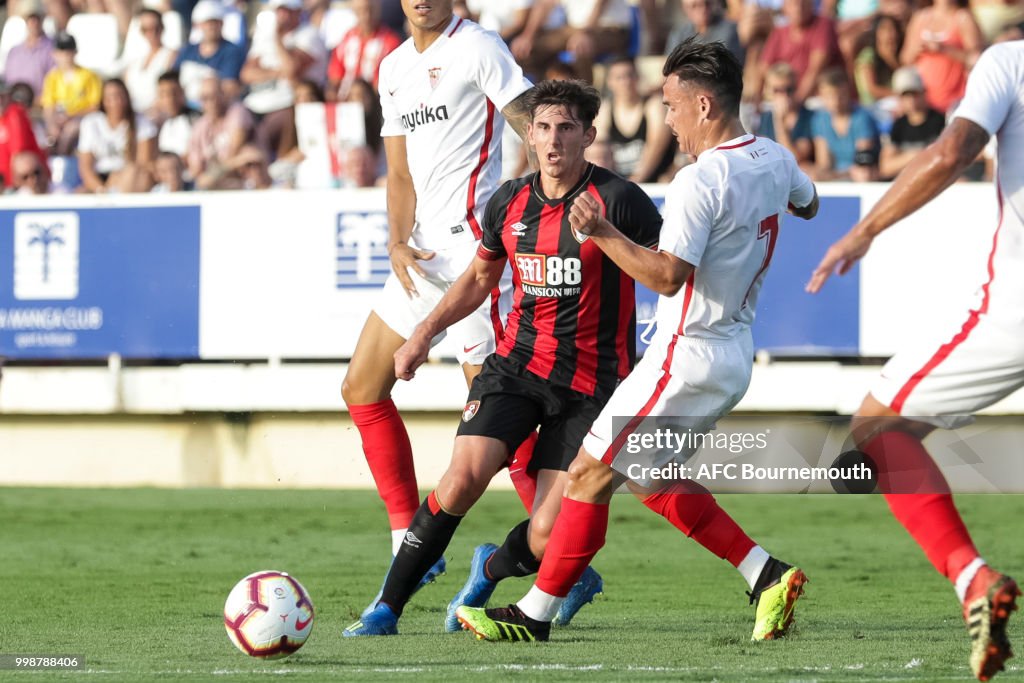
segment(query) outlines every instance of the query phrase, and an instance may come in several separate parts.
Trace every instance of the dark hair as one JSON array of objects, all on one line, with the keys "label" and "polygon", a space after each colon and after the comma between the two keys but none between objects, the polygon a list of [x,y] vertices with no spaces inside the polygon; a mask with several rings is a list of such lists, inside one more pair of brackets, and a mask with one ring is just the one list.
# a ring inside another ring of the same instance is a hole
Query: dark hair
[{"label": "dark hair", "polygon": [[325,100],[323,88],[314,80],[310,79],[301,79],[298,84],[305,86],[311,89],[314,98],[316,102],[323,103]]},{"label": "dark hair", "polygon": [[11,101],[21,104],[27,111],[32,109],[35,101],[35,94],[31,85],[27,83],[19,81],[10,86],[9,93]]},{"label": "dark hair", "polygon": [[879,56],[877,39],[880,26],[885,23],[891,23],[897,35],[896,53],[897,57],[900,55],[905,37],[904,28],[896,18],[888,15],[878,15],[873,19],[869,42],[873,52],[871,66],[876,84],[888,86],[891,82],[894,71],[886,61]]},{"label": "dark hair", "polygon": [[[134,163],[138,145],[136,123],[136,117],[132,102],[130,93],[124,81],[119,78],[110,78],[103,85],[104,89],[111,85],[120,89],[125,99],[125,110],[124,114],[126,118],[128,126],[128,133],[126,137],[126,145],[124,154],[126,163]],[[101,97],[99,111],[106,114],[106,109]]]},{"label": "dark hair", "polygon": [[537,84],[527,92],[525,102],[532,119],[539,108],[547,106],[568,106],[583,125],[584,129],[590,129],[601,105],[601,96],[593,86],[582,80],[546,80]]},{"label": "dark hair", "polygon": [[163,19],[161,13],[153,9],[147,8],[143,8],[137,15],[140,19],[144,16],[152,16],[156,20],[159,31],[164,29]]},{"label": "dark hair", "polygon": [[692,83],[711,92],[718,101],[724,112],[731,116],[737,116],[743,89],[743,68],[735,56],[720,42],[701,43],[694,36],[677,45],[668,57],[663,68],[663,76],[668,77],[675,74],[681,82]]},{"label": "dark hair", "polygon": [[849,78],[844,68],[840,67],[831,67],[821,72],[817,82],[818,87],[826,86],[841,90],[849,86]]},{"label": "dark hair", "polygon": [[158,77],[157,82],[159,83],[172,82],[180,85],[180,74],[178,70],[171,69],[163,73]]}]

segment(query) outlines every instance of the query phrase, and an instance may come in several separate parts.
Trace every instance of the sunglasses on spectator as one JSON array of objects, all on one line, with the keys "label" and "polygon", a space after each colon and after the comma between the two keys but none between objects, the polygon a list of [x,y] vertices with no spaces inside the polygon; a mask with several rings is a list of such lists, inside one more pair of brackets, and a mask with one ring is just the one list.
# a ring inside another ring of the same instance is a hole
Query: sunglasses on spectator
[{"label": "sunglasses on spectator", "polygon": [[33,179],[41,176],[41,169],[38,168],[31,171],[25,173],[19,174],[18,179],[21,181]]}]

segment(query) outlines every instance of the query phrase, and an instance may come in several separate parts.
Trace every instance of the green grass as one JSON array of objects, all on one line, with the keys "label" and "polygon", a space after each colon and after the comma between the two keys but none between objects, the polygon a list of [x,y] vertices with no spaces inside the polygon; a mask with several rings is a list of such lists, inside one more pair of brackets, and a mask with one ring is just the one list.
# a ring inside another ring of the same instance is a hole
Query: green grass
[{"label": "green grass", "polygon": [[[966,665],[968,642],[952,591],[891,517],[879,497],[723,496],[722,503],[767,549],[804,566],[811,580],[798,609],[798,629],[786,642],[748,643],[752,617],[741,578],[724,562],[709,555],[630,498],[615,499],[609,541],[594,564],[605,577],[606,594],[546,644],[478,643],[467,634],[440,633],[444,607],[464,579],[472,547],[487,540],[498,542],[522,514],[512,493],[491,492],[464,522],[447,554],[450,572],[414,599],[400,625],[401,637],[343,640],[339,634],[378,589],[390,547],[383,509],[374,493],[360,491],[82,490],[1,489],[0,498],[1,653],[84,654],[86,670],[61,674],[0,671],[0,680],[197,680],[304,679],[492,680],[496,675],[532,679],[753,681],[972,680]],[[223,630],[220,611],[229,588],[244,575],[259,569],[283,569],[299,577],[311,594],[318,613],[311,639],[296,656],[273,662],[254,661],[233,650]],[[993,565],[1019,571],[1024,565],[1024,496],[964,496],[958,500],[978,543]],[[530,583],[515,579],[500,586],[495,601],[514,601]],[[1023,670],[1015,662],[998,680],[1021,679]]]}]

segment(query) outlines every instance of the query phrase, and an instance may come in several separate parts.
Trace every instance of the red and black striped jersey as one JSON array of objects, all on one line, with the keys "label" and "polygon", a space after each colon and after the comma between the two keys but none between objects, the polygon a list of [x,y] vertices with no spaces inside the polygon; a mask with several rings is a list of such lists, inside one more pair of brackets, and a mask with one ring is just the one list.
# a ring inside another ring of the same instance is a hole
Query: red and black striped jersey
[{"label": "red and black striped jersey", "polygon": [[578,235],[570,226],[569,214],[574,198],[587,191],[600,201],[607,219],[632,241],[650,248],[658,242],[662,219],[651,199],[635,184],[603,168],[588,164],[579,183],[566,196],[552,200],[544,196],[537,173],[505,183],[490,200],[486,211],[479,256],[489,260],[508,259],[512,266],[515,298],[497,354],[519,364],[532,373],[551,382],[591,396],[606,399],[635,363],[635,282],[585,236]]}]

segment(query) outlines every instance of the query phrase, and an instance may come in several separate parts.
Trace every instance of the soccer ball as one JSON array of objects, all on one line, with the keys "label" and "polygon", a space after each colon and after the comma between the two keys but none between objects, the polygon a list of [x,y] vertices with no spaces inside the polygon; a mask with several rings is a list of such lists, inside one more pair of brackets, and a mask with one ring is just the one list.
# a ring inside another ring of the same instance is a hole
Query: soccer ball
[{"label": "soccer ball", "polygon": [[231,642],[242,652],[253,657],[268,659],[285,657],[298,650],[311,634],[314,615],[313,605],[305,589],[295,578],[283,572],[268,570],[250,574],[237,583],[229,594],[224,607],[224,623]]}]

